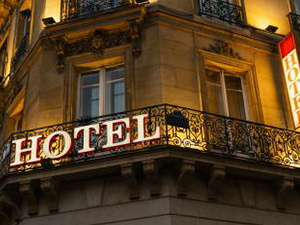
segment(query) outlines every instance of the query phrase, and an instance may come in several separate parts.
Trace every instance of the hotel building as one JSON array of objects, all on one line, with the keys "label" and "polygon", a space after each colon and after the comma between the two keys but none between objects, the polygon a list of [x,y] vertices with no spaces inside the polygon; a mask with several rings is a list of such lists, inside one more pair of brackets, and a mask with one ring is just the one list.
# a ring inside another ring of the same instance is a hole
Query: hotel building
[{"label": "hotel building", "polygon": [[296,0],[0,0],[0,216],[0,225],[65,225],[69,224],[78,225],[196,225],[273,225],[277,224],[298,225],[300,220],[300,135],[297,131],[300,126],[300,2]]}]

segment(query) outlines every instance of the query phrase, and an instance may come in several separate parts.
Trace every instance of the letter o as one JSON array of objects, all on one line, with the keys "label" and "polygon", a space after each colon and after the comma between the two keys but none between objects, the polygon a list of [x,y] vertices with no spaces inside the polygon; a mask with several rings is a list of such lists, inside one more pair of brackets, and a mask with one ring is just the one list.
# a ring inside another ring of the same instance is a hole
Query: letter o
[{"label": "letter o", "polygon": [[299,72],[298,68],[295,67],[291,69],[288,73],[288,77],[287,77],[290,82],[292,82],[296,80],[298,78]]},{"label": "letter o", "polygon": [[[71,151],[72,147],[72,140],[69,134],[70,133],[68,133],[64,131],[56,131],[49,135],[45,140],[43,146],[43,151],[47,158],[52,159],[59,159],[63,157],[69,153]],[[64,146],[61,152],[57,155],[53,155],[50,150],[50,147],[53,141],[53,138],[60,135],[63,136],[64,142]]]}]

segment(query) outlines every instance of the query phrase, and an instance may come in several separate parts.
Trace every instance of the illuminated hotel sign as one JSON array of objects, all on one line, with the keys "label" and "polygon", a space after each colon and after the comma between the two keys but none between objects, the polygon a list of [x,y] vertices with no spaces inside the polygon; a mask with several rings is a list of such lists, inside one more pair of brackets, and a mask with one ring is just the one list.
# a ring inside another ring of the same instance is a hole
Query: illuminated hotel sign
[{"label": "illuminated hotel sign", "polygon": [[281,55],[285,77],[288,92],[290,100],[291,108],[293,116],[294,124],[294,125],[296,129],[300,127],[300,70],[298,57],[296,49],[295,44],[294,38],[292,33],[290,33],[284,40],[280,42],[280,47]]},{"label": "illuminated hotel sign", "polygon": [[[105,135],[105,143],[101,148],[107,150],[141,142],[160,139],[160,128],[157,126],[152,135],[147,134],[145,127],[148,114],[144,114],[142,115],[138,115],[131,118],[125,118],[104,122],[99,124],[95,124],[73,128],[72,135],[69,133],[63,130],[53,132],[47,136],[39,135],[21,139],[13,140],[12,143],[15,149],[13,162],[9,163],[11,167],[16,167],[28,164],[32,164],[41,163],[44,159],[57,160],[67,157],[72,151],[75,151],[73,147],[76,142],[81,141],[81,147],[76,150],[78,155],[82,155],[95,152],[97,148],[91,144],[91,139],[98,135]],[[134,122],[136,131],[133,139],[130,131],[131,125]],[[58,137],[62,145],[54,145]],[[106,134],[100,134],[105,130]]]}]

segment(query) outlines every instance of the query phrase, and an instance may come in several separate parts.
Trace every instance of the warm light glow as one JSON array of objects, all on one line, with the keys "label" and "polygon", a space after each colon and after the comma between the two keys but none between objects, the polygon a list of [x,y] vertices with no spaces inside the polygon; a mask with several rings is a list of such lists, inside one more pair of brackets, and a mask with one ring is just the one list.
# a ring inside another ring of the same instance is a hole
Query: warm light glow
[{"label": "warm light glow", "polygon": [[53,17],[56,22],[59,22],[60,20],[60,12],[61,0],[46,0],[45,10],[44,17],[45,18],[49,17]]},{"label": "warm light glow", "polygon": [[291,107],[293,115],[294,123],[295,128],[297,129],[300,125],[300,69],[299,62],[294,40],[292,34],[289,34],[280,44],[280,48],[283,66],[285,75],[287,88],[290,99]]},{"label": "warm light glow", "polygon": [[267,26],[271,25],[275,26],[279,28],[276,33],[285,35],[290,32],[290,28],[288,19],[287,15],[288,15],[290,11],[288,6],[287,1],[279,0],[245,0],[245,7],[247,18],[248,24],[260,29],[264,30]]}]

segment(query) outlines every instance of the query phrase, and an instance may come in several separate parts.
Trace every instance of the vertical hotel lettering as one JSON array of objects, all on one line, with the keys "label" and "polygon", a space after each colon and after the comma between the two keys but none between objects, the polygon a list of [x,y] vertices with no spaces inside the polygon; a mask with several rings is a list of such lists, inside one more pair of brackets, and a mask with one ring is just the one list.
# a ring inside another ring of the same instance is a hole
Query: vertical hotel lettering
[{"label": "vertical hotel lettering", "polygon": [[290,100],[291,108],[293,116],[294,123],[295,129],[299,128],[300,126],[300,70],[298,57],[295,44],[294,38],[292,33],[290,33],[284,40],[280,42],[281,59],[282,59],[283,66],[285,77],[288,92]]}]

